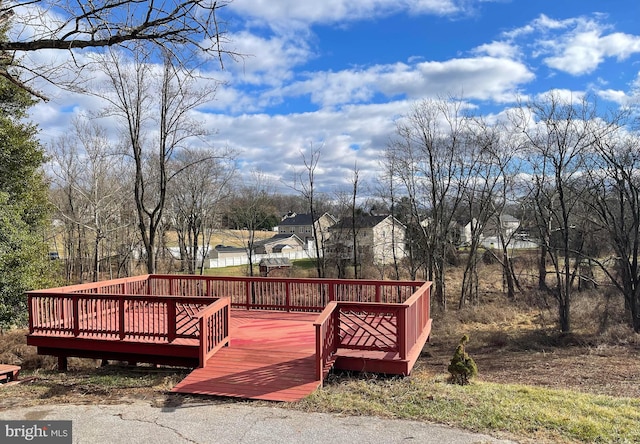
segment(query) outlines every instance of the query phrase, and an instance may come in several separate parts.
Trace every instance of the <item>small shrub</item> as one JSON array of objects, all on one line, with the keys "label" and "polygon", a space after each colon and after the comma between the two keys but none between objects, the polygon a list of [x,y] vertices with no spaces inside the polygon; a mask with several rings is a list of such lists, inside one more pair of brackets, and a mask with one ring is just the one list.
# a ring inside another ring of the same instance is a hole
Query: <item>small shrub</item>
[{"label": "small shrub", "polygon": [[476,376],[478,371],[477,366],[473,359],[465,352],[465,345],[470,338],[465,334],[461,339],[456,349],[447,370],[450,374],[450,382],[460,385],[465,385],[469,384],[470,379]]},{"label": "small shrub", "polygon": [[482,262],[486,265],[490,265],[494,264],[498,262],[495,254],[493,251],[486,249],[482,254],[482,258],[481,256]]}]

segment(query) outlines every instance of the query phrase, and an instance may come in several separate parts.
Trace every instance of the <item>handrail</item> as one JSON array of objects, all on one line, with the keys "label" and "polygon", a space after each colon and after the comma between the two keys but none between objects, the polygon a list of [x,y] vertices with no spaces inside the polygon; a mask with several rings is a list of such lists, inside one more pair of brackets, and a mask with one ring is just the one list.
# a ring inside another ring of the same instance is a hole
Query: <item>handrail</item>
[{"label": "handrail", "polygon": [[[59,287],[38,290],[32,292],[39,293],[75,293],[79,292],[81,293],[86,290],[91,290],[109,286],[119,286],[122,288],[126,288],[126,284],[129,284],[141,282],[147,282],[150,275],[142,275],[130,277],[120,278],[106,281],[90,282]],[[28,290],[27,294],[32,293]]]},{"label": "handrail", "polygon": [[404,303],[405,309],[403,312],[401,325],[399,327],[403,339],[403,343],[400,349],[400,358],[405,360],[413,348],[418,342],[418,340],[427,327],[430,322],[430,298],[431,282],[426,282]]},{"label": "handrail", "polygon": [[[147,339],[163,340],[169,343],[178,337],[198,339],[199,334],[191,325],[189,311],[185,312],[183,308],[190,305],[201,306],[215,303],[219,298],[203,297],[184,297],[133,295],[115,295],[72,293],[52,293],[28,292],[30,313],[30,334],[45,332],[71,337],[88,336],[106,339]],[[178,325],[176,306],[181,305],[182,325]]]},{"label": "handrail", "polygon": [[231,303],[233,308],[260,309],[290,311],[321,312],[330,301],[340,301],[382,303],[401,303],[410,298],[416,289],[423,285],[423,281],[388,281],[345,279],[297,278],[261,277],[229,277],[182,275],[150,275],[148,287],[150,294],[190,295],[194,294],[223,297],[231,297]]},{"label": "handrail", "polygon": [[230,327],[230,311],[231,307],[229,298],[222,298],[202,309],[197,315],[200,327],[200,341],[199,360],[200,368],[204,368],[209,358],[215,354],[221,347],[230,345],[230,339],[229,335]]},{"label": "handrail", "polygon": [[319,316],[314,323],[316,335],[316,367],[315,371],[317,380],[323,381],[328,371],[334,355],[337,352],[339,340],[339,320],[338,316],[339,312],[337,302],[330,302]]}]

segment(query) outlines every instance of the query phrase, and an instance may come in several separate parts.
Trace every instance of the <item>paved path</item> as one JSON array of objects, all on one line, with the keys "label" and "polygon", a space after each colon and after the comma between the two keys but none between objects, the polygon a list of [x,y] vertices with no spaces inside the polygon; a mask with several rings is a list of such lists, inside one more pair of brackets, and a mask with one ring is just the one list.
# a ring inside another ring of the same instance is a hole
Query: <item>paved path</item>
[{"label": "paved path", "polygon": [[35,407],[0,410],[0,420],[73,420],[73,443],[128,443],[132,444],[209,443],[223,444],[318,443],[354,444],[365,443],[416,443],[425,444],[508,443],[511,441],[498,440],[485,435],[471,433],[442,426],[410,421],[303,412],[275,407],[256,407],[241,403],[229,404],[187,404],[177,407],[156,408],[146,403],[139,402],[134,404],[120,405],[46,405]]}]

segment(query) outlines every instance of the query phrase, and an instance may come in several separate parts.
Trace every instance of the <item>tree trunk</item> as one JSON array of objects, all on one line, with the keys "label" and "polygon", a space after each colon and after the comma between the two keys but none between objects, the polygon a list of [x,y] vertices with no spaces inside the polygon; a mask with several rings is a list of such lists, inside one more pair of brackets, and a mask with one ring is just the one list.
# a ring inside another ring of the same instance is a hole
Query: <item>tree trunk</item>
[{"label": "tree trunk", "polygon": [[538,260],[538,289],[544,291],[549,290],[546,282],[547,272],[547,252],[548,252],[546,244],[540,245],[540,252]]}]

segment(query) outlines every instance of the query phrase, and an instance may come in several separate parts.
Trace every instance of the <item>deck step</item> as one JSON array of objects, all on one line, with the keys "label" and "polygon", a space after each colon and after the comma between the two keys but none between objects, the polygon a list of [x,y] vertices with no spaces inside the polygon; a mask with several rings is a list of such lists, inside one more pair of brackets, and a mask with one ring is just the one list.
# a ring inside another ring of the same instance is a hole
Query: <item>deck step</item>
[{"label": "deck step", "polygon": [[208,360],[206,367],[196,369],[182,381],[173,388],[172,392],[210,395],[274,401],[297,401],[314,392],[322,383],[315,378],[315,354],[285,351],[225,347]]}]

